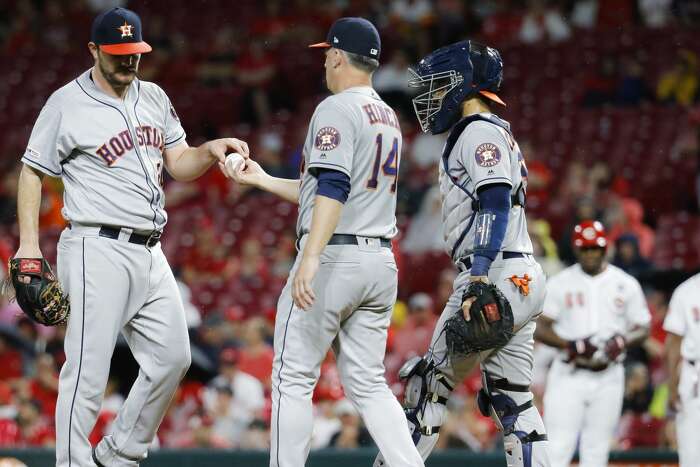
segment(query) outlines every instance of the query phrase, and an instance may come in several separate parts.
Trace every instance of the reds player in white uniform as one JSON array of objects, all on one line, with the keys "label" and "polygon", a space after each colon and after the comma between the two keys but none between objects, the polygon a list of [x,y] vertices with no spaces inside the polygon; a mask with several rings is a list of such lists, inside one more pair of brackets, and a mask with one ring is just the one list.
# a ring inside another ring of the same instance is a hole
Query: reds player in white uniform
[{"label": "reds player in white uniform", "polygon": [[[70,225],[62,234],[58,247],[58,279],[69,297],[71,309],[65,340],[66,361],[61,370],[56,415],[56,467],[137,466],[144,459],[174,392],[190,364],[190,348],[183,307],[176,282],[158,241],[167,220],[162,182],[163,167],[177,180],[191,180],[203,174],[215,161],[224,161],[226,151],[248,152],[247,144],[231,138],[208,142],[194,149],[187,146],[184,130],[166,94],[156,84],[135,79],[141,54],[152,50],[141,38],[141,22],[136,13],[118,7],[96,16],[89,48],[96,65],[52,94],[39,115],[24,154],[18,190],[18,211],[20,234],[19,258],[40,258],[38,217],[43,175],[61,178],[65,186],[63,215]],[[121,331],[141,369],[138,376],[111,429],[92,453],[88,438],[95,424],[109,374],[110,359]]]},{"label": "reds player in white uniform", "polygon": [[605,261],[607,239],[602,224],[597,221],[584,221],[574,228],[573,242],[579,262],[549,279],[543,314],[538,320],[535,339],[561,350],[554,360],[548,375],[544,400],[544,421],[548,431],[551,467],[568,467],[574,454],[579,436],[580,467],[607,467],[609,449],[621,412],[625,382],[622,361],[626,347],[640,344],[648,335],[650,316],[641,286],[635,278]]},{"label": "reds player in white uniform", "polygon": [[251,159],[237,173],[227,166],[224,170],[241,183],[250,183],[300,205],[297,226],[299,253],[277,306],[274,344],[275,354],[272,378],[271,467],[303,467],[309,452],[312,430],[312,393],[328,350],[333,348],[345,393],[362,417],[370,433],[392,467],[423,467],[423,462],[411,439],[401,407],[386,384],[384,362],[388,328],[397,292],[397,268],[389,240],[397,234],[395,213],[397,179],[402,139],[397,117],[371,87],[371,74],[378,65],[380,42],[378,33],[371,23],[361,18],[341,18],[329,30],[327,42],[311,46],[327,48],[325,64],[327,87],[333,94],[318,105],[312,117],[303,150],[303,167],[300,181],[271,178]]},{"label": "reds player in white uniform", "polygon": [[700,465],[700,445],[697,431],[700,424],[700,274],[696,274],[679,286],[673,293],[663,327],[668,333],[666,340],[666,355],[669,372],[669,398],[672,409],[677,412],[676,419],[676,430],[680,467],[694,467]]}]

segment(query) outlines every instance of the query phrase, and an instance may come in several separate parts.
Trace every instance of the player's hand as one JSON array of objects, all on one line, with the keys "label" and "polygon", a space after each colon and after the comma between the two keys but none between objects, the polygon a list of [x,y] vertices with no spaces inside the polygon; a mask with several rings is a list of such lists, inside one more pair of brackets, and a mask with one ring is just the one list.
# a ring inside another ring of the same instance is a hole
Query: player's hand
[{"label": "player's hand", "polygon": [[568,342],[567,348],[568,356],[568,363],[578,358],[582,358],[587,359],[591,359],[598,349],[598,347],[593,344],[589,338],[585,338],[583,339],[573,340]]},{"label": "player's hand", "polygon": [[248,146],[246,142],[235,138],[222,138],[220,139],[212,140],[206,143],[206,147],[211,158],[220,162],[221,163],[225,163],[226,159],[226,154],[233,152],[237,152],[246,159],[248,159],[250,154]]},{"label": "player's hand", "polygon": [[14,258],[43,258],[43,256],[38,245],[23,245],[21,244],[18,250],[14,256]]},{"label": "player's hand", "polygon": [[308,310],[313,304],[315,300],[315,295],[312,288],[313,280],[319,268],[320,260],[318,256],[310,256],[304,255],[292,282],[292,297],[296,306],[304,310]]},{"label": "player's hand", "polygon": [[[463,302],[461,307],[464,317],[465,321],[470,321],[471,317],[470,312],[471,305],[473,304],[477,297],[469,297]],[[490,283],[487,276],[469,276],[469,282],[482,282],[486,284]]]},{"label": "player's hand", "polygon": [[679,412],[681,408],[681,404],[680,397],[678,391],[678,385],[669,384],[668,404],[670,415],[674,415]]},{"label": "player's hand", "polygon": [[616,334],[609,339],[605,344],[604,350],[607,356],[611,361],[615,361],[624,351],[626,347],[626,341],[624,337],[620,334]]},{"label": "player's hand", "polygon": [[262,187],[264,179],[269,176],[268,175],[257,162],[247,157],[243,163],[239,165],[238,170],[232,171],[223,163],[219,162],[219,166],[224,175],[232,179],[239,184],[260,187]]}]

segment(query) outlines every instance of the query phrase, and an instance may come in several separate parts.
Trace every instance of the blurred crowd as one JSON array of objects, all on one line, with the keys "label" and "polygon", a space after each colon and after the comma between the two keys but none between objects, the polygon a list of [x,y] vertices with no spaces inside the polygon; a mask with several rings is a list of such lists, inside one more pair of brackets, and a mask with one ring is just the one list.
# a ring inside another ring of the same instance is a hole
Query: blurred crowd
[{"label": "blurred crowd", "polygon": [[[640,38],[696,30],[700,25],[700,5],[692,0],[505,0],[485,2],[433,0],[238,1],[235,16],[227,2],[211,0],[179,9],[166,0],[134,1],[2,1],[0,6],[0,54],[20,71],[26,58],[45,60],[48,68],[37,88],[22,85],[22,75],[0,83],[0,127],[13,135],[0,144],[3,153],[0,192],[0,259],[5,263],[18,246],[15,210],[19,159],[36,114],[50,92],[91,64],[84,49],[93,13],[114,4],[131,7],[143,16],[146,38],[155,50],[141,61],[141,76],[160,83],[170,94],[193,144],[224,134],[248,140],[254,156],[271,175],[296,177],[308,116],[324,94],[321,58],[300,48],[323,37],[333,19],[352,14],[374,20],[383,36],[382,63],[373,80],[378,91],[399,113],[405,138],[398,195],[401,236],[393,243],[400,270],[400,296],[394,311],[386,358],[387,378],[398,397],[403,392],[395,373],[406,359],[426,352],[436,320],[452,290],[455,271],[443,251],[436,170],[445,138],[418,132],[406,83],[406,67],[437,46],[470,37],[500,48],[513,63],[569,45],[588,34],[615,34],[631,30]],[[666,374],[661,357],[665,335],[661,327],[672,288],[669,269],[689,271],[700,266],[697,214],[700,203],[700,95],[697,44],[679,44],[663,58],[664,68],[648,74],[644,56],[617,53],[600,45],[595,66],[582,67],[580,87],[567,105],[586,112],[669,107],[675,117],[662,164],[689,169],[677,175],[691,179],[690,191],[671,184],[665,190],[679,192],[670,207],[656,204],[653,196],[641,199],[634,178],[613,168],[612,160],[622,155],[605,151],[592,163],[572,157],[556,165],[552,145],[531,137],[533,119],[557,126],[557,116],[519,91],[517,79],[509,82],[508,59],[504,95],[511,98],[503,116],[510,118],[527,162],[529,227],[538,260],[550,276],[575,260],[570,241],[571,228],[581,219],[601,219],[611,235],[610,261],[642,281],[653,318],[651,338],[628,354],[624,412],[616,441],[617,448],[673,446],[673,424],[666,420]],[[178,278],[193,347],[193,366],[178,391],[158,433],[157,445],[168,447],[205,447],[235,449],[266,449],[268,445],[273,334],[276,299],[295,257],[294,206],[230,184],[214,169],[194,183],[166,182],[167,208],[171,218],[162,243]],[[51,446],[64,328],[42,328],[23,317],[16,304],[3,295],[0,306],[0,446]],[[312,447],[354,448],[373,444],[357,413],[345,397],[330,353],[314,393],[315,421]],[[500,450],[498,432],[476,409],[474,396],[481,382],[477,371],[454,392],[449,420],[441,433],[439,447],[461,447],[476,451]],[[107,432],[135,372],[125,342],[117,344],[111,377],[93,438],[97,440]],[[43,253],[54,261],[56,237],[65,224],[60,212],[62,186],[59,180],[45,180],[40,219]],[[537,354],[535,394],[540,399],[551,353],[542,347]],[[546,81],[551,70],[543,67],[532,79]],[[7,116],[20,116],[21,127],[11,127]],[[665,218],[676,231],[660,232]]]}]

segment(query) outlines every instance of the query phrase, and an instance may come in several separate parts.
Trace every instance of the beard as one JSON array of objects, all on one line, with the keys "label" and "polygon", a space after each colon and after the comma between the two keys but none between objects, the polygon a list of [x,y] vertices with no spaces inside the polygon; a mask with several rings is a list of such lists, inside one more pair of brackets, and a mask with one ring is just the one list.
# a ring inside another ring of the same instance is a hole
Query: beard
[{"label": "beard", "polygon": [[108,83],[114,88],[122,88],[129,85],[135,79],[138,68],[138,61],[129,66],[122,65],[121,63],[108,63],[101,56],[98,61],[98,65],[103,76]]}]

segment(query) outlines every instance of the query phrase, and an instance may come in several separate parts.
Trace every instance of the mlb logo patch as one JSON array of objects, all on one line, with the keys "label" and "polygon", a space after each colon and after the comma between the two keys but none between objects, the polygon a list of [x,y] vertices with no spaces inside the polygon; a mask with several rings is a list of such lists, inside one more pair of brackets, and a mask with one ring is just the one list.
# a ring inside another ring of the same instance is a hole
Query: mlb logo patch
[{"label": "mlb logo patch", "polygon": [[32,148],[31,147],[27,147],[26,149],[26,153],[31,156],[35,158],[40,158],[40,153]]},{"label": "mlb logo patch", "polygon": [[495,144],[491,143],[483,143],[476,148],[475,154],[475,158],[478,165],[482,167],[492,167],[496,165],[500,162],[501,158],[500,152],[498,148]]}]

